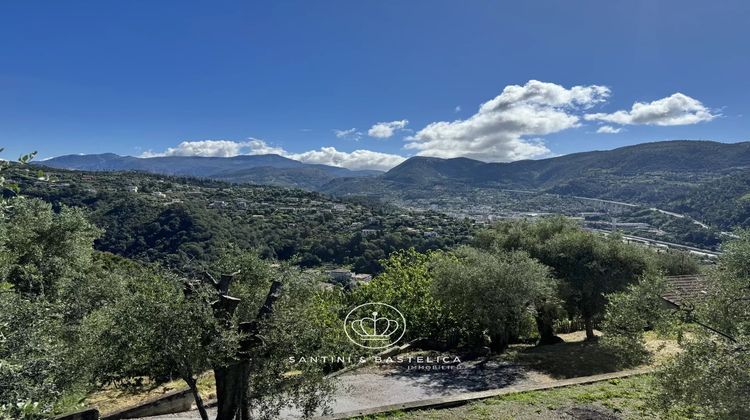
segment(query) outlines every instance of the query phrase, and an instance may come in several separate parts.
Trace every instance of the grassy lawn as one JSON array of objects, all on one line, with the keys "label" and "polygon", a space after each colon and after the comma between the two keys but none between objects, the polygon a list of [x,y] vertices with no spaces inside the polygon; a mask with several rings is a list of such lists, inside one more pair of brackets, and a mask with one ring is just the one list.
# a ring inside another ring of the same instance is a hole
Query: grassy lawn
[{"label": "grassy lawn", "polygon": [[649,394],[651,375],[641,375],[635,377],[612,380],[594,384],[573,386],[541,391],[532,391],[507,395],[475,402],[462,406],[452,408],[391,413],[384,415],[366,418],[373,419],[388,419],[392,418],[413,420],[430,419],[569,419],[573,418],[588,419],[628,419],[659,418],[646,405]]},{"label": "grassy lawn", "polygon": [[668,357],[678,351],[676,340],[661,338],[651,331],[645,334],[646,345],[652,355],[652,359],[649,364],[636,366],[619,363],[618,358],[604,350],[597,341],[585,341],[585,335],[582,331],[568,334],[559,334],[566,342],[547,346],[519,345],[511,346],[500,358],[525,366],[536,371],[547,374],[554,380],[593,375],[649,366],[655,366]]}]

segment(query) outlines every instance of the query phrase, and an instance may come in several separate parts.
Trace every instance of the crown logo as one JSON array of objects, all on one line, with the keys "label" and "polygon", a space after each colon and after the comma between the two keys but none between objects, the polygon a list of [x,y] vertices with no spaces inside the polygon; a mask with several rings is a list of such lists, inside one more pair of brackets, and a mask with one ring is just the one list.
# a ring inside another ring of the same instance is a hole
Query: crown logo
[{"label": "crown logo", "polygon": [[398,330],[399,326],[399,322],[385,317],[379,317],[377,311],[371,313],[372,317],[366,317],[351,321],[350,326],[351,328],[361,340],[374,341],[386,341],[390,340],[390,336]]},{"label": "crown logo", "polygon": [[406,321],[402,313],[392,306],[384,303],[375,302],[362,304],[354,308],[349,312],[344,321],[344,329],[349,340],[358,346],[370,349],[383,349],[394,345],[403,337],[406,330]]}]

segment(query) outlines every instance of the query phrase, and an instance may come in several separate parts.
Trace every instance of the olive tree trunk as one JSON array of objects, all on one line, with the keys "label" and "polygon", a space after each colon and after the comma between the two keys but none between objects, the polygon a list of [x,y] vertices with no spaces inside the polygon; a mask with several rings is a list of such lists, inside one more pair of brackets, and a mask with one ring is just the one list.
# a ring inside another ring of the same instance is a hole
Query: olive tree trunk
[{"label": "olive tree trunk", "polygon": [[[250,366],[250,355],[253,349],[263,344],[259,336],[260,322],[272,314],[274,304],[281,294],[282,282],[274,281],[271,286],[264,304],[259,310],[255,320],[251,322],[244,322],[239,325],[239,331],[243,337],[235,357],[235,362],[225,366],[218,366],[214,367],[217,395],[217,420],[250,420],[249,386]],[[232,280],[223,277],[217,285],[221,294],[219,299],[214,306],[216,314],[228,321],[241,301],[226,294]]]}]

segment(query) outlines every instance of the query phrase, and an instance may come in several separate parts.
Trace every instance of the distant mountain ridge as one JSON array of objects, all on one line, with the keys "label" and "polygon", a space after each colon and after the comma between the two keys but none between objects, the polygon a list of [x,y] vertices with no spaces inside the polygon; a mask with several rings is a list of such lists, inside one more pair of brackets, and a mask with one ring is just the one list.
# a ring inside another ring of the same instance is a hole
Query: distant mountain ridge
[{"label": "distant mountain ridge", "polygon": [[226,181],[295,187],[314,190],[334,179],[342,177],[359,177],[376,175],[383,173],[378,171],[355,171],[344,168],[318,164],[308,164],[274,154],[260,155],[242,155],[231,157],[169,156],[161,157],[142,158],[105,153],[88,155],[65,155],[36,163],[52,168],[91,171],[136,171],[167,175],[217,179]]},{"label": "distant mountain ridge", "polygon": [[[500,189],[521,190],[606,199],[673,209],[692,209],[691,214],[708,219],[715,206],[702,205],[700,209],[691,208],[689,195],[719,188],[716,183],[719,179],[729,179],[736,184],[734,189],[742,189],[742,175],[750,171],[750,142],[724,143],[709,141],[675,140],[639,144],[606,151],[591,151],[538,160],[527,160],[504,163],[488,163],[465,158],[445,159],[429,157],[412,157],[384,174],[366,180],[351,178],[334,178],[319,190],[334,195],[361,195],[403,200],[426,199],[439,194],[466,199],[471,197],[474,189]],[[710,195],[724,197],[719,190]],[[750,191],[744,191],[744,197],[750,197]],[[740,216],[731,219],[742,221]]]},{"label": "distant mountain ridge", "polygon": [[[416,156],[408,159],[384,174],[367,182],[371,183],[375,181],[409,186],[443,184],[459,184],[477,187],[490,187],[548,189],[558,187],[597,175],[609,177],[633,177],[641,174],[658,172],[687,175],[711,173],[722,174],[737,170],[750,168],[750,142],[734,143],[721,143],[709,141],[673,140],[633,145],[605,151],[584,152],[538,160],[526,160],[504,163],[488,163],[466,158],[446,159]],[[359,189],[359,180],[339,179],[325,185],[322,190],[334,193],[354,193],[347,183]]]},{"label": "distant mountain ridge", "polygon": [[564,180],[572,180],[592,171],[607,171],[610,175],[632,176],[640,173],[657,171],[679,173],[721,172],[734,168],[750,168],[750,142],[728,144],[708,141],[694,141],[678,140],[642,144],[605,151],[585,152],[538,160],[525,160],[506,163],[486,163],[466,158],[444,159],[425,157],[413,157],[387,172],[382,178],[393,182],[413,183],[449,181],[469,183],[475,185],[500,185],[542,188],[558,184]]},{"label": "distant mountain ridge", "polygon": [[62,156],[38,163],[49,167],[93,171],[139,171],[159,174],[208,178],[226,181],[301,188],[339,195],[366,195],[388,199],[433,194],[439,191],[459,196],[471,188],[523,189],[567,195],[602,198],[657,205],[676,200],[689,187],[711,188],[713,179],[747,172],[750,167],[750,142],[724,143],[709,141],[675,140],[646,143],[604,151],[584,152],[537,160],[527,160],[504,163],[488,163],[466,158],[445,159],[430,157],[412,157],[385,173],[374,171],[357,171],[325,165],[308,164],[277,155],[245,155],[225,158],[182,156],[140,158],[111,154]]}]

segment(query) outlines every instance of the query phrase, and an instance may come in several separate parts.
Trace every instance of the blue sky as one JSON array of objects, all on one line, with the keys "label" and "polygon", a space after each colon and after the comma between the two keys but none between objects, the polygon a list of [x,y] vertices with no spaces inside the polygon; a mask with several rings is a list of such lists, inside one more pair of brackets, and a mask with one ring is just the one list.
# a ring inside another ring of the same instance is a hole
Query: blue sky
[{"label": "blue sky", "polygon": [[522,2],[373,0],[261,1],[83,1],[45,2],[0,2],[0,146],[6,147],[6,159],[36,149],[42,158],[71,153],[113,152],[126,155],[279,153],[302,160],[350,167],[387,169],[405,157],[418,154],[444,157],[467,156],[493,162],[542,157],[668,139],[709,139],[728,142],[749,140],[750,1],[526,1]]}]

